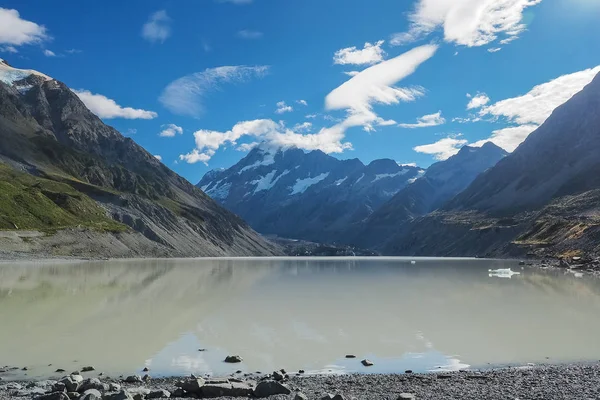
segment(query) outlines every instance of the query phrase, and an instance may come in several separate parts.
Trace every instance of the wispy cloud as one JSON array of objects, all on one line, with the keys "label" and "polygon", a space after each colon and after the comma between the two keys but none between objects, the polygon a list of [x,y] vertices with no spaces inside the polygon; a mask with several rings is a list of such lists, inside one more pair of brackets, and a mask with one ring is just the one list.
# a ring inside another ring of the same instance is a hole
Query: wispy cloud
[{"label": "wispy cloud", "polygon": [[403,45],[423,38],[439,29],[443,29],[445,42],[471,47],[486,45],[500,39],[506,44],[519,36],[526,28],[523,22],[523,13],[526,8],[539,4],[543,0],[418,0],[415,9],[409,16],[410,27],[407,32],[393,34],[391,41],[392,45]]},{"label": "wispy cloud", "polygon": [[461,148],[469,142],[464,139],[460,139],[455,136],[450,136],[433,143],[414,147],[414,151],[420,153],[433,155],[436,160],[445,160],[458,153]]},{"label": "wispy cloud", "polygon": [[99,94],[94,94],[88,90],[74,90],[73,91],[83,102],[87,107],[91,111],[99,117],[105,119],[123,118],[128,119],[153,119],[157,117],[157,113],[140,109],[136,109],[129,107],[122,107],[113,100]]},{"label": "wispy cloud", "polygon": [[382,61],[386,54],[381,47],[384,43],[383,39],[373,44],[366,42],[363,49],[359,49],[355,46],[338,50],[334,55],[334,64],[347,65],[364,65],[375,64]]},{"label": "wispy cloud", "polygon": [[159,134],[160,137],[175,137],[178,133],[179,135],[183,134],[183,128],[178,126],[174,124],[167,124],[161,126],[162,130]]},{"label": "wispy cloud", "polygon": [[167,109],[176,114],[198,117],[202,114],[204,110],[203,101],[206,95],[219,88],[224,84],[241,83],[249,80],[253,78],[260,78],[269,73],[269,66],[224,66],[222,67],[207,69],[207,70],[182,77],[169,84],[163,91],[159,100]]},{"label": "wispy cloud", "polygon": [[[330,110],[346,110],[347,114],[346,118],[329,127],[312,132],[312,124],[304,123],[289,129],[284,123],[266,119],[239,122],[227,131],[200,130],[194,133],[196,147],[191,153],[180,155],[180,160],[188,162],[207,162],[221,146],[229,144],[235,145],[241,137],[249,137],[273,147],[295,147],[307,150],[320,150],[326,153],[338,153],[352,149],[352,144],[344,140],[348,128],[361,126],[366,130],[372,129],[374,125],[393,125],[395,121],[382,119],[373,112],[372,106],[376,104],[396,104],[402,101],[413,101],[424,93],[422,88],[400,88],[393,86],[401,80],[410,75],[424,62],[435,54],[438,46],[428,45],[416,48],[397,57],[368,68],[333,91],[326,97],[326,108]],[[306,118],[314,117],[317,115],[310,115]],[[284,103],[277,106],[288,106]]]},{"label": "wispy cloud", "polygon": [[43,52],[43,54],[47,57],[55,57],[57,56],[53,51],[46,49]]},{"label": "wispy cloud", "polygon": [[305,100],[299,99],[301,100],[296,100],[296,103],[303,106],[308,106],[308,104],[306,100]]},{"label": "wispy cloud", "polygon": [[142,32],[142,37],[151,42],[164,42],[171,34],[171,19],[165,10],[161,10],[152,14],[149,18],[147,22],[143,25]]},{"label": "wispy cloud", "polygon": [[252,30],[245,29],[243,30],[238,31],[237,36],[240,38],[250,40],[254,40],[262,38],[265,35],[261,32]]},{"label": "wispy cloud", "polygon": [[10,46],[0,46],[0,52],[9,53],[18,53],[18,51],[16,47],[12,46],[8,45]]},{"label": "wispy cloud", "polygon": [[495,53],[500,51],[503,49],[499,47],[494,47],[496,48],[489,48],[487,51],[491,53]]},{"label": "wispy cloud", "polygon": [[288,105],[287,105],[285,101],[281,101],[276,104],[277,106],[277,108],[274,113],[281,114],[294,111],[293,110],[293,107]]},{"label": "wispy cloud", "polygon": [[230,3],[238,5],[250,4],[253,3],[253,0],[215,0],[219,3]]},{"label": "wispy cloud", "polygon": [[438,112],[433,114],[423,116],[417,119],[417,123],[411,124],[405,123],[399,124],[399,127],[412,129],[417,128],[432,127],[442,125],[447,121],[441,115],[441,111]]},{"label": "wispy cloud", "polygon": [[21,18],[18,10],[12,9],[0,8],[0,44],[12,46],[13,50],[15,45],[16,46],[39,43],[50,39],[47,30],[44,26]]},{"label": "wispy cloud", "polygon": [[157,160],[161,161],[163,160],[161,155],[154,155],[154,156]]}]

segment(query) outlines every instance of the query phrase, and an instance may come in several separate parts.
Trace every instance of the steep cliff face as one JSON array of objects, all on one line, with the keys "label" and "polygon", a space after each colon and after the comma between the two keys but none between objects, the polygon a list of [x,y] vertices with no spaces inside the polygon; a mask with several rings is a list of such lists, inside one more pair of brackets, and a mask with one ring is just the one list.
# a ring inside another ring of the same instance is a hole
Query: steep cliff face
[{"label": "steep cliff face", "polygon": [[[136,249],[135,240],[127,240],[131,255],[140,255],[147,250],[148,241],[157,246],[153,255],[176,256],[259,255],[278,254],[278,249],[252,230],[243,220],[221,207],[203,192],[169,169],[132,140],[123,136],[96,117],[66,85],[38,72],[12,68],[4,62],[0,66],[0,161],[18,172],[28,174],[47,182],[60,182],[74,189],[76,195],[92,199],[105,211],[106,217],[128,228],[112,235],[139,236],[140,249]],[[18,228],[55,230],[75,227],[70,225],[57,225],[52,219],[38,218],[29,225]],[[4,224],[0,229],[14,229],[14,213],[7,210],[0,210]],[[29,190],[44,195],[39,183],[33,182]],[[85,221],[85,215],[80,215],[79,221]]]}]

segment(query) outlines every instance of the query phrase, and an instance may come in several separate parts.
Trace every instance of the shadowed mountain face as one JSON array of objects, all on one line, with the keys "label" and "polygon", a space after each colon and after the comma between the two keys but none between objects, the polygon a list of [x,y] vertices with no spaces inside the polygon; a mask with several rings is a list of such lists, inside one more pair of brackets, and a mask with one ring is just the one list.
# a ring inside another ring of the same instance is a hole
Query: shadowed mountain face
[{"label": "shadowed mountain face", "polygon": [[334,242],[338,240],[339,234],[355,223],[363,220],[398,192],[423,174],[424,170],[413,166],[401,166],[392,160],[378,160],[366,165],[356,159],[341,161],[320,151],[305,152],[299,149],[273,150],[258,147],[254,149],[241,161],[227,170],[217,170],[207,173],[198,185],[216,200],[248,221],[253,228],[262,233],[323,242]]},{"label": "shadowed mountain face", "polygon": [[[148,255],[178,256],[223,255],[267,255],[278,251],[253,231],[239,218],[221,207],[197,188],[173,172],[132,140],[124,137],[89,111],[76,95],[64,84],[39,73],[15,69],[1,61],[0,73],[0,162],[12,168],[19,177],[28,182],[21,174],[28,174],[40,180],[16,189],[35,195],[48,197],[59,208],[58,212],[73,212],[64,205],[75,204],[82,199],[93,199],[109,220],[115,221],[124,229],[111,229],[113,235],[120,235],[127,240],[121,256]],[[87,224],[85,212],[79,212],[79,224],[57,224],[53,216],[35,214],[19,205],[14,196],[5,200],[12,205],[0,210],[0,229],[49,229],[76,228]],[[52,181],[68,185],[75,193],[64,193],[59,189],[47,190]],[[151,254],[144,254],[151,248]]]},{"label": "shadowed mountain face", "polygon": [[521,255],[527,252],[542,256],[559,256],[600,252],[600,208],[598,204],[600,185],[600,74],[585,88],[560,107],[511,154],[476,179],[470,186],[437,212],[414,221],[402,233],[387,244],[385,252],[389,254],[466,255]]},{"label": "shadowed mountain face", "polygon": [[402,231],[406,223],[416,218],[427,214],[437,209],[470,185],[478,175],[490,168],[507,155],[505,151],[490,142],[479,148],[465,146],[454,156],[447,160],[436,163],[429,167],[423,176],[403,189],[371,215],[366,221],[348,232],[348,241],[352,242],[363,247],[380,248]]}]

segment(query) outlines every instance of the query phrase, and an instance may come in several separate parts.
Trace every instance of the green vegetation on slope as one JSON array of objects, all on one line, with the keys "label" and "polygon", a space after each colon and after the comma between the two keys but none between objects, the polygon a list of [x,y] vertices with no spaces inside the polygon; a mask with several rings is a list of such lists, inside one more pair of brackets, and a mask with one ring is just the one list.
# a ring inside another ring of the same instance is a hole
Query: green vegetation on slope
[{"label": "green vegetation on slope", "polygon": [[47,231],[82,226],[100,231],[121,232],[127,230],[127,227],[107,217],[105,211],[92,199],[67,184],[33,176],[26,173],[19,172],[0,162],[0,229],[41,230]]}]

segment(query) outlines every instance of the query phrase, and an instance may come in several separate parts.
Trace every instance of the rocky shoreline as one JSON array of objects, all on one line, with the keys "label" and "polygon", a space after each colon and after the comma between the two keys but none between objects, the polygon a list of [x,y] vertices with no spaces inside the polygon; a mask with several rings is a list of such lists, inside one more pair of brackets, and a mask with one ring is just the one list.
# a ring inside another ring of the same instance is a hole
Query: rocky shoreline
[{"label": "rocky shoreline", "polygon": [[75,399],[86,400],[134,400],[176,398],[211,398],[215,399],[266,398],[273,400],[296,400],[313,399],[317,400],[430,399],[492,399],[600,399],[600,364],[572,364],[535,366],[479,371],[469,370],[423,374],[408,373],[392,375],[334,375],[306,376],[298,373],[288,374],[284,371],[276,371],[269,375],[251,374],[240,374],[220,379],[196,377],[151,378],[151,370],[143,377],[135,375],[117,379],[107,377],[85,378],[86,372],[76,371],[57,380],[27,381],[0,381],[0,400],[12,399],[63,400]]}]

